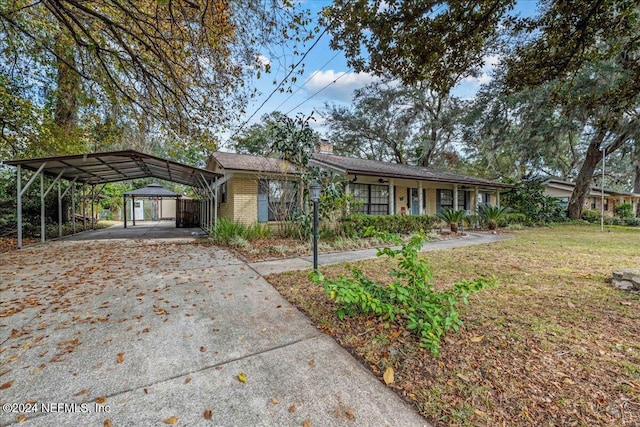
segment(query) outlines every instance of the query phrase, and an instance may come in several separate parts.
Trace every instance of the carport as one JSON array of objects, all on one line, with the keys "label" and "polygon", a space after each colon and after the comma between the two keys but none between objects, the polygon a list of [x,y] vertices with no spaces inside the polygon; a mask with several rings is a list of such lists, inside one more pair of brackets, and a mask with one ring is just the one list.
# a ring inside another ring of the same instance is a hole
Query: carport
[{"label": "carport", "polygon": [[[192,187],[200,198],[198,218],[200,227],[207,231],[217,224],[216,195],[216,182],[222,175],[214,172],[132,150],[38,158],[11,160],[3,163],[17,168],[17,222],[18,234],[17,244],[19,249],[23,246],[22,226],[23,222],[22,207],[22,198],[33,183],[40,177],[41,227],[41,242],[46,240],[45,215],[45,197],[57,186],[58,200],[58,236],[62,237],[62,200],[70,191],[73,222],[73,233],[76,233],[75,212],[76,185],[81,185],[85,194],[86,185],[90,187],[91,207],[96,197],[107,183],[150,177],[178,183]],[[22,177],[22,168],[35,173],[23,186]],[[83,221],[86,221],[85,202],[82,206]],[[68,185],[63,191],[62,181],[67,181]],[[44,178],[49,179],[46,187]]]}]

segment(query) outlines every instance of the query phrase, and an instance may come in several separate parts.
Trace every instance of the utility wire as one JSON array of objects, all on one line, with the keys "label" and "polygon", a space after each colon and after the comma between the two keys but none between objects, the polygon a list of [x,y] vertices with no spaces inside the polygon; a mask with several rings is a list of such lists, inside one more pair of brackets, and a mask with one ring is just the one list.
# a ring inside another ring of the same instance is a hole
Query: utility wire
[{"label": "utility wire", "polygon": [[300,86],[292,93],[281,103],[273,110],[277,111],[281,107],[287,102],[298,92],[308,83],[321,71],[341,53],[340,51],[339,51],[335,53],[333,57],[326,62],[317,70]]},{"label": "utility wire", "polygon": [[290,113],[294,110],[301,106],[326,89],[333,84],[334,84],[339,80],[353,70],[350,68],[345,72],[331,82],[330,82],[320,89],[303,101],[284,114],[288,114]]},{"label": "utility wire", "polygon": [[280,88],[283,84],[308,55],[326,33],[330,27],[327,26],[309,48],[303,55],[299,61],[293,66],[287,74],[274,89],[255,111],[252,113],[250,117],[243,122],[239,128],[235,131],[234,136],[238,134],[247,124],[262,108]]}]

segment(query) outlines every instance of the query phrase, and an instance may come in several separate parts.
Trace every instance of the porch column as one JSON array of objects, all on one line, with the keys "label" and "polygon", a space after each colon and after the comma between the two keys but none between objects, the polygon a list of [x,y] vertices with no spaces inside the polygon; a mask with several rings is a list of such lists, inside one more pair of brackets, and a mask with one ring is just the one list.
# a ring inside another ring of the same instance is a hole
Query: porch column
[{"label": "porch column", "polygon": [[454,184],[453,193],[453,208],[456,212],[459,209],[458,204],[458,188],[457,184]]},{"label": "porch column", "polygon": [[474,226],[477,230],[479,227],[479,223],[477,213],[478,215],[478,209],[480,205],[479,194],[479,190],[478,186],[474,186],[474,211],[471,213],[475,216],[476,220]]},{"label": "porch column", "polygon": [[500,189],[497,189],[496,192],[496,206],[499,207],[500,207]]},{"label": "porch column", "polygon": [[394,214],[395,212],[395,199],[394,182],[391,178],[389,181],[389,214]]},{"label": "porch column", "polygon": [[[345,193],[348,197],[351,193],[351,188],[350,183],[348,180],[345,187]],[[347,215],[351,213],[349,198],[347,198],[346,207],[346,213]]]},{"label": "porch column", "polygon": [[423,194],[422,181],[419,181],[418,184],[418,198],[419,208],[418,210],[420,215],[422,215],[426,212],[423,211],[424,202],[423,204]]}]

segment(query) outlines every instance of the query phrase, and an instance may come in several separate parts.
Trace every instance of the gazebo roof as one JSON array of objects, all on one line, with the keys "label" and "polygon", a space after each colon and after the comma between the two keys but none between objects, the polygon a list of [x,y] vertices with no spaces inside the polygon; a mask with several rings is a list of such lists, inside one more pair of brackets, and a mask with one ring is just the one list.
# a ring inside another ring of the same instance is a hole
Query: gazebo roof
[{"label": "gazebo roof", "polygon": [[153,183],[142,188],[126,192],[123,196],[131,197],[133,196],[136,197],[182,197],[182,194],[173,192],[173,191],[164,188],[159,184]]}]

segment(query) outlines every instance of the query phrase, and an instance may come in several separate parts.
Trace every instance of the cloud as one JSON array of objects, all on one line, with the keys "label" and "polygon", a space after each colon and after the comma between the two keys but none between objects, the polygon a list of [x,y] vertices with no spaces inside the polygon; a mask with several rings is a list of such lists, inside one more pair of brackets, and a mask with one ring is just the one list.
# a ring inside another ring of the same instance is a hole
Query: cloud
[{"label": "cloud", "polygon": [[331,70],[324,71],[320,70],[313,73],[311,79],[305,84],[304,89],[310,96],[321,90],[323,90],[314,97],[320,99],[350,102],[352,99],[353,91],[375,81],[380,80],[379,78],[367,73],[342,72]]},{"label": "cloud", "polygon": [[466,83],[476,87],[488,83],[492,80],[493,76],[492,75],[495,68],[501,61],[500,55],[490,55],[484,58],[484,63],[481,72],[478,76],[468,76],[463,79],[460,83]]},{"label": "cloud", "polygon": [[256,63],[263,68],[264,68],[270,65],[271,64],[270,59],[263,55],[258,55],[255,60],[256,60]]}]

